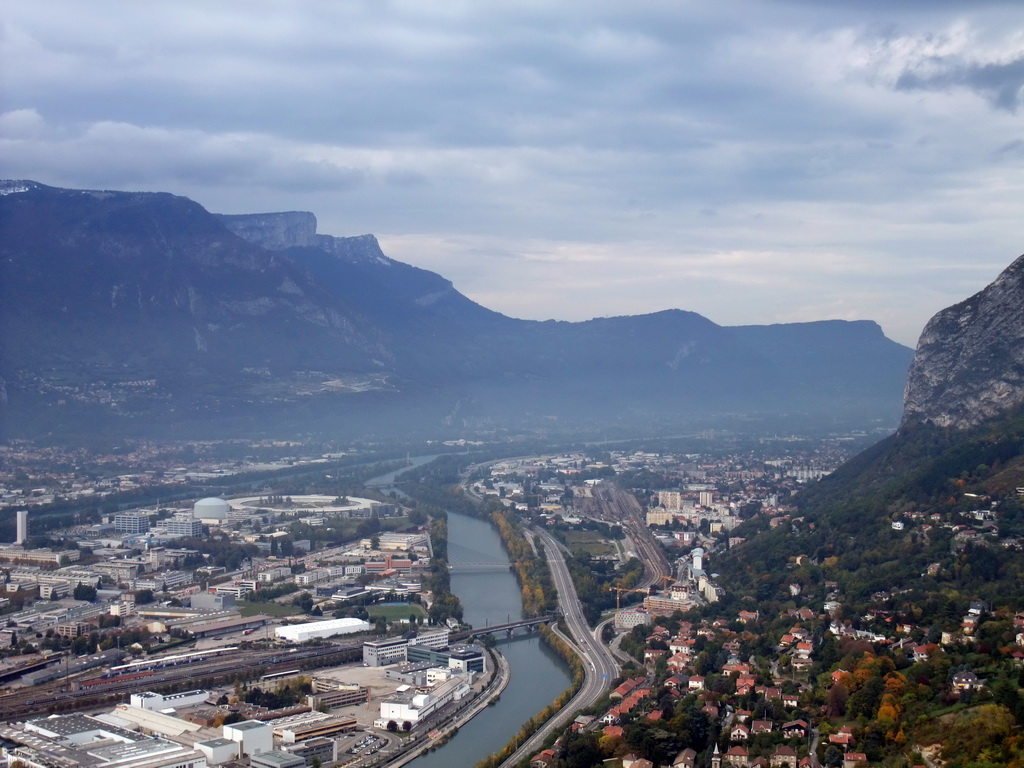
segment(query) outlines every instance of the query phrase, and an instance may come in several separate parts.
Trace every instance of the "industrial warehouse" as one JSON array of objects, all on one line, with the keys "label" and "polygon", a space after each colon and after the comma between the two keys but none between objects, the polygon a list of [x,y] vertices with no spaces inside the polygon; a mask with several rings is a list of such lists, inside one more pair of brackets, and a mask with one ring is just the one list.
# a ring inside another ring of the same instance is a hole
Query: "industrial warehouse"
[{"label": "industrial warehouse", "polygon": [[278,638],[289,642],[300,643],[313,639],[318,639],[367,631],[372,627],[368,622],[353,618],[340,618],[316,622],[283,626],[275,628],[275,634]]}]

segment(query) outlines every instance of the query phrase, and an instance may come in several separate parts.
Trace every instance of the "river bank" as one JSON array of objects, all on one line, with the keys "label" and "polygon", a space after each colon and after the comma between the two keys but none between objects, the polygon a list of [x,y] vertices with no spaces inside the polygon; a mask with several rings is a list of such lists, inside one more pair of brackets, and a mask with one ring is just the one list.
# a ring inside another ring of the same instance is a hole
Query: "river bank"
[{"label": "river bank", "polygon": [[405,744],[407,751],[401,756],[386,763],[387,768],[399,768],[406,765],[430,750],[440,748],[457,735],[460,729],[487,708],[495,703],[507,688],[511,678],[511,671],[507,661],[501,653],[494,652],[492,656],[493,669],[491,678],[486,687],[466,705],[465,709],[457,713],[442,726],[427,733],[422,734],[414,740],[415,744]]},{"label": "river bank", "polygon": [[[477,716],[460,727],[458,734],[445,745],[412,761],[413,768],[445,768],[474,765],[499,750],[513,738],[520,727],[561,695],[571,682],[570,673],[558,655],[542,641],[537,633],[498,639],[496,644],[509,665],[510,679],[496,706],[484,706]],[[449,559],[454,567],[451,574],[451,587],[462,603],[466,622],[477,628],[523,618],[520,588],[513,573],[506,568],[483,571],[459,571],[459,564],[480,564],[509,565],[509,560],[496,529],[487,521],[455,513],[448,513]]]}]

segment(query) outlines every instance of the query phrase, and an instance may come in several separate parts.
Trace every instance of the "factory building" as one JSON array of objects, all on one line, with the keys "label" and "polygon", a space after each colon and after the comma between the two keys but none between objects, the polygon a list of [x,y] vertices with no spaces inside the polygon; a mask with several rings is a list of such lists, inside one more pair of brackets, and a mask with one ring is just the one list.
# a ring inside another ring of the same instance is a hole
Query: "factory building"
[{"label": "factory building", "polygon": [[352,618],[341,618],[317,622],[277,627],[274,632],[278,638],[291,642],[301,643],[307,640],[323,638],[366,631],[370,630],[370,624],[363,620]]}]

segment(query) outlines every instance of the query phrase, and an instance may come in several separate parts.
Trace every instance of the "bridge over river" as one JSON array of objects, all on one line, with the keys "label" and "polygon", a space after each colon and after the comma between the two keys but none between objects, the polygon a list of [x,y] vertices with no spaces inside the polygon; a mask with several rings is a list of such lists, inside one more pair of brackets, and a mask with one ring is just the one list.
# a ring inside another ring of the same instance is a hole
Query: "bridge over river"
[{"label": "bridge over river", "polygon": [[499,559],[470,547],[449,543],[448,556],[449,563],[448,567],[451,572],[468,573],[507,572],[511,570],[512,566],[507,558]]},{"label": "bridge over river", "polygon": [[479,627],[454,633],[450,637],[451,642],[462,642],[471,638],[489,634],[496,635],[503,632],[511,636],[518,628],[532,629],[543,624],[547,624],[558,619],[558,615],[551,614],[542,616],[512,621],[508,621],[504,623]]}]

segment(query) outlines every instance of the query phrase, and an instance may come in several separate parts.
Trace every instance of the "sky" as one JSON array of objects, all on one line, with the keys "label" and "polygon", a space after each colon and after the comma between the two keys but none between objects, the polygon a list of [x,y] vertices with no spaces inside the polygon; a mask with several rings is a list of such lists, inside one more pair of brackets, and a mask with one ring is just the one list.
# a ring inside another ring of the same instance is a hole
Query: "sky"
[{"label": "sky", "polygon": [[796,0],[464,1],[160,0],[0,0],[0,176],[76,188],[164,191],[184,195],[221,214],[309,209],[317,215],[320,233],[343,236],[373,233],[390,257],[440,273],[471,299],[511,317],[580,320],[680,308],[697,312],[724,326],[860,318],[877,321],[889,337],[912,347],[932,314],[982,289],[1024,250],[1024,18],[1018,2],[926,0]]}]

